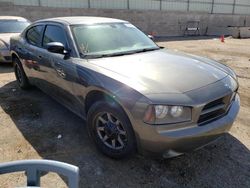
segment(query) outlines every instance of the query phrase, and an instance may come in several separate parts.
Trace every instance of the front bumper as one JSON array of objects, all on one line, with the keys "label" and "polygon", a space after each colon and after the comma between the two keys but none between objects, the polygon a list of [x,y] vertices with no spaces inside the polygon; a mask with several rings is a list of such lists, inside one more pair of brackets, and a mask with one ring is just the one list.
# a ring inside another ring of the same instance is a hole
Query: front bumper
[{"label": "front bumper", "polygon": [[232,103],[230,108],[227,113],[222,117],[206,124],[199,126],[196,124],[183,128],[179,128],[168,130],[170,129],[165,129],[160,126],[155,126],[149,125],[142,123],[139,127],[140,131],[137,131],[137,140],[141,149],[145,151],[153,153],[157,153],[169,157],[178,155],[201,147],[213,141],[221,135],[229,131],[232,125],[235,120],[240,108],[240,100],[238,94],[237,94],[234,101]]},{"label": "front bumper", "polygon": [[10,51],[6,49],[7,50],[0,50],[0,63],[11,63],[12,61]]}]

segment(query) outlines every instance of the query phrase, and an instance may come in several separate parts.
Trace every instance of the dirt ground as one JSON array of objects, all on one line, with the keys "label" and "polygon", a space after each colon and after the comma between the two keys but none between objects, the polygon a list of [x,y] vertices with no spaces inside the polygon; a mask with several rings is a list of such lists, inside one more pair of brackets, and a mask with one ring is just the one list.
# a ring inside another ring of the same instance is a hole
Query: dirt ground
[{"label": "dirt ground", "polygon": [[[61,161],[76,165],[80,168],[80,187],[185,187],[211,187],[226,188],[241,187],[250,188],[250,39],[239,40],[227,38],[225,43],[222,43],[217,39],[184,40],[159,42],[159,45],[172,49],[182,51],[212,58],[226,64],[235,70],[239,78],[241,102],[241,110],[236,122],[230,132],[212,144],[194,152],[172,159],[155,159],[148,157],[137,155],[129,159],[119,161],[110,159],[104,156],[98,152],[88,138],[86,131],[85,122],[37,89],[33,89],[29,91],[21,91],[17,86],[14,80],[14,75],[12,71],[12,67],[4,65],[0,65],[0,162],[4,162],[23,159],[49,159]],[[0,175],[0,188],[19,186],[25,186],[25,177],[23,173]],[[42,176],[42,187],[66,187],[67,181],[62,177],[52,173]],[[63,138],[58,138],[59,134]]]}]

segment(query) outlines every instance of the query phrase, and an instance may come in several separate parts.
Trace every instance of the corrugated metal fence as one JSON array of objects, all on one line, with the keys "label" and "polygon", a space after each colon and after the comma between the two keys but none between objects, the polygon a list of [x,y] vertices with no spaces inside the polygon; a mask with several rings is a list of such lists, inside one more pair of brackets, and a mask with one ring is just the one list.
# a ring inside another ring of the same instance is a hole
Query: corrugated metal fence
[{"label": "corrugated metal fence", "polygon": [[148,10],[163,10],[172,11],[191,12],[195,11],[196,12],[203,12],[215,14],[245,14],[250,15],[250,0],[0,0],[0,2],[10,2],[16,5],[37,6],[51,7],[86,8],[115,9]]}]

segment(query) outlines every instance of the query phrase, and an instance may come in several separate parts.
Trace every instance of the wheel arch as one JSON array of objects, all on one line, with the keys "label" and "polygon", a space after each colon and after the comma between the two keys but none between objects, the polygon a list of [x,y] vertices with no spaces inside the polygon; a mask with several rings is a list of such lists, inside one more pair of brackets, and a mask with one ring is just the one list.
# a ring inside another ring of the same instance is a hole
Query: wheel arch
[{"label": "wheel arch", "polygon": [[87,93],[85,99],[85,111],[87,116],[88,111],[93,104],[98,101],[103,100],[114,102],[115,105],[118,105],[125,114],[127,117],[132,127],[134,134],[137,151],[141,151],[140,138],[134,126],[133,122],[133,117],[128,108],[121,102],[123,100],[119,100],[119,97],[112,93],[105,90],[103,90],[99,88],[94,88]]},{"label": "wheel arch", "polygon": [[18,54],[14,51],[11,51],[11,58],[13,63],[14,59],[18,59],[21,63],[21,61]]},{"label": "wheel arch", "polygon": [[129,116],[128,111],[126,108],[115,94],[112,93],[102,89],[95,87],[88,91],[85,97],[85,111],[87,115],[88,111],[92,105],[96,102],[101,100],[108,101],[112,102],[118,105],[124,112],[127,116]]},{"label": "wheel arch", "polygon": [[19,59],[19,57],[17,53],[13,51],[11,51],[12,62],[15,58]]},{"label": "wheel arch", "polygon": [[84,104],[85,102],[85,111],[87,116],[88,111],[93,104],[98,101],[103,100],[114,102],[114,104],[118,105],[127,116],[129,121],[130,121],[132,127],[134,127],[133,122],[133,117],[129,110],[125,105],[122,99],[118,98],[120,97],[116,95],[111,92],[108,91],[97,87],[92,87],[91,90],[90,88],[86,94]]}]

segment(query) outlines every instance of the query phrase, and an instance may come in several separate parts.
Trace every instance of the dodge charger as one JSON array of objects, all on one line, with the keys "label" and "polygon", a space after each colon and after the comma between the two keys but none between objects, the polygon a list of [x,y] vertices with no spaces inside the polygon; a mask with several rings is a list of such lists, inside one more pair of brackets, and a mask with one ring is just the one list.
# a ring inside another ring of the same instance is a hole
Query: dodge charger
[{"label": "dodge charger", "polygon": [[136,152],[156,154],[165,157],[173,157],[199,148],[210,143],[223,134],[229,131],[239,111],[240,101],[238,94],[238,84],[236,74],[228,67],[213,60],[160,47],[135,26],[126,21],[116,19],[97,17],[60,17],[36,21],[28,27],[18,36],[11,38],[11,54],[14,64],[14,69],[18,85],[23,89],[27,89],[32,85],[36,86],[66,107],[81,117],[87,126],[87,132],[99,150],[106,155],[113,158],[119,158],[130,156]]}]

